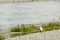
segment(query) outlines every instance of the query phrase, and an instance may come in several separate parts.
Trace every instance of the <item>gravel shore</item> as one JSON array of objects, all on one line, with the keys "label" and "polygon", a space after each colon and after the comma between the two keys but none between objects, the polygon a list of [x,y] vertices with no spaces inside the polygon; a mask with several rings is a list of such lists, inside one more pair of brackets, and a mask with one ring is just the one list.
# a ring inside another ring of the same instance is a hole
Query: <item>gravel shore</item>
[{"label": "gravel shore", "polygon": [[19,36],[12,38],[4,39],[7,40],[60,40],[60,30],[53,30],[55,31],[51,31],[39,33],[28,34],[30,35]]}]

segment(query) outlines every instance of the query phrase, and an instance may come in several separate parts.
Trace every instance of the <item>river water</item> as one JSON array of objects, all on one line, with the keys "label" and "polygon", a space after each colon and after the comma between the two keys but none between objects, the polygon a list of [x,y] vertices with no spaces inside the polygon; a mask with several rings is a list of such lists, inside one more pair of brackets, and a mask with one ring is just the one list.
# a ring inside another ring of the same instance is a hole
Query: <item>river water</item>
[{"label": "river water", "polygon": [[22,3],[23,2],[19,3],[1,3],[0,6],[0,28],[8,28],[12,26],[12,25],[23,24],[37,23],[44,22],[57,21],[59,21],[60,15],[60,2],[28,2],[24,3],[26,2]]}]

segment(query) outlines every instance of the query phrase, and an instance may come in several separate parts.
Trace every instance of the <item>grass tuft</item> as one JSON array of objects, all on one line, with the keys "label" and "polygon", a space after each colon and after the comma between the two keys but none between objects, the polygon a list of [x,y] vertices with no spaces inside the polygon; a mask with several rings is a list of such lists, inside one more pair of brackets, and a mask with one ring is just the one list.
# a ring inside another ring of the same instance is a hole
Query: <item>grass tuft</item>
[{"label": "grass tuft", "polygon": [[0,40],[4,40],[5,38],[1,36],[0,35]]}]

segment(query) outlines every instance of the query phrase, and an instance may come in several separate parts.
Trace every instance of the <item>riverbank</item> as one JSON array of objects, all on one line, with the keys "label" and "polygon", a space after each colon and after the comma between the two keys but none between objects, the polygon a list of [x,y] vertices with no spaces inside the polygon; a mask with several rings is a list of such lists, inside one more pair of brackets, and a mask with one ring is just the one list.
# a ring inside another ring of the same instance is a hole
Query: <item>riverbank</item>
[{"label": "riverbank", "polygon": [[4,39],[7,40],[60,40],[60,30],[53,30],[55,31],[51,31],[39,33],[28,34],[30,35],[19,36],[12,38]]}]

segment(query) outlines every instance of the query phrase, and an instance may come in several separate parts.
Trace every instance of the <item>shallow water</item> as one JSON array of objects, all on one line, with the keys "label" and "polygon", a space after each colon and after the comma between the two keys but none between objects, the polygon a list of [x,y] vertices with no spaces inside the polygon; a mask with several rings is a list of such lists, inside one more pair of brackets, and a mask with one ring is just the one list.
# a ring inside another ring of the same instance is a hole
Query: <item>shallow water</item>
[{"label": "shallow water", "polygon": [[59,21],[60,13],[60,3],[58,2],[28,2],[30,3],[27,2],[25,3],[10,3],[0,4],[0,28],[8,28],[13,25],[22,24],[26,24],[35,23],[46,22],[55,21]]}]

